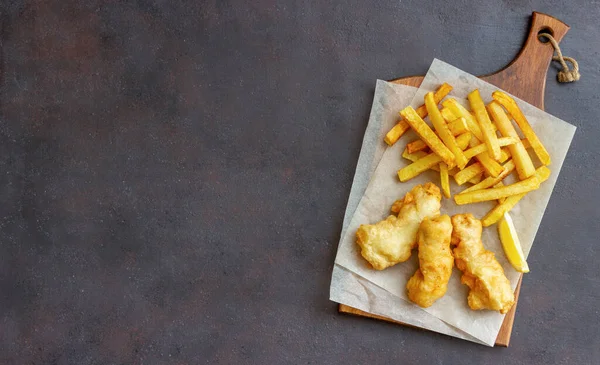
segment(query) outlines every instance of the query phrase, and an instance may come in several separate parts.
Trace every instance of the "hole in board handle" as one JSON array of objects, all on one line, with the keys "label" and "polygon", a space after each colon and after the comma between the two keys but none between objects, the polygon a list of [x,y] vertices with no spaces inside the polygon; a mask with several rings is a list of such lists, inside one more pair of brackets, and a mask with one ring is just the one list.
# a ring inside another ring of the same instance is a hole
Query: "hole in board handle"
[{"label": "hole in board handle", "polygon": [[543,27],[543,28],[539,30],[537,34],[538,36],[538,41],[540,41],[542,43],[547,43],[550,41],[545,37],[541,37],[540,34],[547,33],[551,35],[552,36],[554,36],[554,33],[552,29],[548,27]]}]

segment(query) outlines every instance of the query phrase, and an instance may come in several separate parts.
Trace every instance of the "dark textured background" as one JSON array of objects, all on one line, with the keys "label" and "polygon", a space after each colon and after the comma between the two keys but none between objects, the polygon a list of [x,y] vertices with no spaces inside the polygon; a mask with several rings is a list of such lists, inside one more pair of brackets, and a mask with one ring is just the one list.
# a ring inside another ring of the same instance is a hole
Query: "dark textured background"
[{"label": "dark textured background", "polygon": [[[435,3],[427,1],[350,2],[336,5],[323,1],[49,1],[3,1],[0,105],[0,364],[286,364],[414,363],[419,364],[592,364],[600,360],[599,318],[600,266],[598,247],[599,156],[600,4],[595,1],[515,1]],[[532,272],[525,277],[510,349],[488,348],[437,334],[339,314],[327,294],[342,219],[377,78],[386,79],[424,73],[434,56],[475,74],[491,73],[508,63],[522,47],[532,9],[554,15],[572,26],[562,44],[564,52],[580,61],[583,77],[577,84],[560,85],[555,82],[556,68],[550,67],[546,97],[547,111],[579,127],[530,257]]]}]

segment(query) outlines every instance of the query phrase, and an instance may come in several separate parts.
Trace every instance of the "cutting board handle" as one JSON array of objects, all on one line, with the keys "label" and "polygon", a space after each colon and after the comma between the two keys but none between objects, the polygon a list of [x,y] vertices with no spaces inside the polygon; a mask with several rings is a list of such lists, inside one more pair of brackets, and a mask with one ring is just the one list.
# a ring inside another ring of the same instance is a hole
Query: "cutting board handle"
[{"label": "cutting board handle", "polygon": [[[511,63],[501,70],[489,75],[479,76],[484,80],[501,88],[539,108],[544,110],[544,96],[546,81],[546,75],[555,50],[549,42],[544,43],[537,38],[539,33],[550,33],[559,43],[570,28],[567,24],[551,16],[537,12],[533,12],[531,20],[531,26],[525,43],[520,52]],[[418,87],[423,80],[423,76],[412,76],[391,80],[391,82],[401,84]]]},{"label": "cutting board handle", "polygon": [[503,69],[493,74],[481,77],[482,79],[495,85],[502,85],[503,89],[514,95],[527,101],[531,104],[544,109],[544,95],[547,71],[555,50],[549,42],[543,42],[539,40],[538,33],[550,33],[559,43],[571,27],[551,16],[541,13],[533,12],[531,20],[531,27],[524,46],[513,61]]}]

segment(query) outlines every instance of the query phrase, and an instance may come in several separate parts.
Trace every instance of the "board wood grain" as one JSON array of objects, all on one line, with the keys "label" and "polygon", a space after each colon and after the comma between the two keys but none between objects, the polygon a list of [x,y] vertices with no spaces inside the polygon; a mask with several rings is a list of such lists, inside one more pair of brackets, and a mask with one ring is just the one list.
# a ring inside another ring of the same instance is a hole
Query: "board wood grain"
[{"label": "board wood grain", "polygon": [[[568,31],[570,27],[554,17],[534,11],[531,18],[531,26],[525,43],[521,50],[514,60],[504,68],[492,74],[480,76],[480,78],[518,97],[543,110],[544,106],[544,96],[547,70],[554,54],[554,50],[550,43],[544,43],[538,39],[538,33],[550,33],[559,43]],[[506,315],[496,340],[496,345],[505,347],[509,346],[522,280],[522,274],[515,290],[515,304]],[[380,316],[361,311],[352,307],[340,304],[339,311],[345,313],[383,320],[409,326],[404,323]],[[413,76],[391,80],[390,82],[412,86],[419,87],[425,76]]]}]

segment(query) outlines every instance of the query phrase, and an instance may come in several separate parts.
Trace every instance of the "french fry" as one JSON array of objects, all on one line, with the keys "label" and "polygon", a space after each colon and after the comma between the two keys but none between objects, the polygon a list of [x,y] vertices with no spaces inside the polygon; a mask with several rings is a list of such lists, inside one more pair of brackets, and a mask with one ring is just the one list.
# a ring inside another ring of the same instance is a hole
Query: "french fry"
[{"label": "french fry", "polygon": [[456,204],[461,205],[485,201],[496,200],[501,198],[523,193],[526,193],[539,188],[539,179],[533,176],[525,180],[520,181],[514,184],[508,185],[502,187],[479,190],[463,194],[459,194],[454,197]]},{"label": "french fry", "polygon": [[[496,188],[504,186],[503,182],[501,181],[496,184],[492,186],[495,188]],[[508,198],[504,197],[499,199],[498,198],[498,203],[502,203]]]},{"label": "french fry", "polygon": [[531,144],[530,144],[529,140],[528,140],[525,138],[521,140],[522,143],[525,149],[529,149],[531,148]]},{"label": "french fry", "polygon": [[418,151],[422,151],[428,148],[424,141],[420,139],[417,139],[412,141],[407,144],[406,149],[409,153],[413,153]]},{"label": "french fry", "polygon": [[[401,119],[385,136],[384,141],[390,146],[396,143],[401,136],[409,129],[410,129],[410,125],[406,121]],[[448,95],[452,89],[452,86],[444,82],[435,92],[434,97],[436,104],[440,103],[442,99]],[[425,118],[427,115],[427,111],[425,105],[421,105],[416,111],[421,118]]]},{"label": "french fry", "polygon": [[454,114],[449,108],[445,107],[443,107],[440,111],[444,119],[449,123],[455,120],[459,117]]},{"label": "french fry", "polygon": [[[427,155],[428,153],[423,151],[409,152],[407,147],[403,152],[402,157],[403,157],[414,162],[415,161]],[[472,136],[470,132],[467,132],[460,135],[456,138],[457,143],[460,148],[464,150],[467,146]],[[456,168],[457,172],[459,170]]]},{"label": "french fry", "polygon": [[469,180],[468,182],[474,185],[475,184],[480,183],[482,179],[483,173],[481,174],[479,174]]},{"label": "french fry", "polygon": [[543,164],[547,166],[552,162],[549,154],[533,130],[531,126],[522,112],[513,98],[506,94],[500,91],[496,91],[492,93],[492,97],[505,108],[515,121],[523,133],[523,134],[529,141],[535,153]]},{"label": "french fry", "polygon": [[511,155],[508,149],[506,148],[502,148],[501,151],[501,156],[499,161],[497,162],[502,163],[503,163],[507,161],[507,160],[511,158]]},{"label": "french fry", "polygon": [[527,193],[521,193],[513,196],[506,197],[504,201],[497,205],[485,215],[482,219],[482,225],[485,227],[489,226],[495,223],[502,218],[505,212],[507,212],[511,210]]},{"label": "french fry", "polygon": [[[442,159],[436,160],[432,156],[438,156],[434,153],[428,154],[422,151],[418,151],[412,154],[411,154],[405,149],[402,155],[402,157],[412,161],[413,163],[398,171],[398,175],[402,182],[404,177],[407,180],[414,177],[428,169],[439,171],[439,167],[438,164]],[[468,146],[468,142],[472,136],[468,131],[467,133],[462,134],[456,138],[459,148],[464,149]],[[449,175],[453,177],[457,170],[448,170]],[[404,170],[403,174],[401,178],[401,171]]]},{"label": "french fry", "polygon": [[469,159],[470,159],[477,155],[487,151],[487,146],[483,143],[482,143],[470,148],[465,151],[465,156]]},{"label": "french fry", "polygon": [[[469,180],[468,182],[472,184],[476,184],[480,182],[483,174],[479,174]],[[450,177],[453,177],[459,172],[463,170],[459,170],[457,167],[453,167],[455,168],[449,169],[448,173]]]},{"label": "french fry", "polygon": [[497,101],[492,101],[487,107],[489,113],[492,117],[500,132],[503,136],[515,138],[518,142],[508,147],[509,151],[513,158],[519,178],[522,180],[529,177],[535,173],[535,168],[531,159],[525,148],[521,142],[519,137],[510,120],[501,105]]},{"label": "french fry", "polygon": [[[469,183],[474,185],[475,184],[479,183],[482,179],[483,173],[479,174],[467,181],[469,182]],[[448,173],[450,177],[454,177],[458,172],[462,171],[456,167],[452,169],[449,169]]]},{"label": "french fry", "polygon": [[427,153],[423,151],[419,151],[411,153],[408,152],[407,148],[403,151],[402,156],[402,157],[411,161],[414,162],[421,158],[422,158],[427,155]]},{"label": "french fry", "polygon": [[468,132],[460,134],[456,139],[457,145],[458,145],[460,149],[464,151],[469,145],[470,140],[471,142],[472,137],[472,133]]},{"label": "french fry", "polygon": [[[440,172],[439,165],[435,165],[430,168],[430,169],[437,172]],[[451,170],[448,170],[448,174],[453,177],[456,172],[460,170],[453,171]],[[417,161],[418,159],[423,158],[421,157],[419,158],[415,158],[413,162]],[[418,151],[421,152],[423,151]],[[427,155],[426,153],[425,155]]]},{"label": "french fry", "polygon": [[[521,194],[513,195],[508,197],[501,203],[497,205],[485,215],[482,219],[482,225],[487,227],[495,223],[503,217],[504,213],[510,211],[527,193],[519,193]],[[533,176],[537,177],[540,181],[540,183],[546,181],[550,175],[550,170],[544,166],[537,169]]]},{"label": "french fry", "polygon": [[497,136],[494,132],[490,118],[486,110],[485,105],[481,97],[478,88],[469,93],[468,98],[472,110],[473,110],[482,132],[483,140],[488,148],[488,154],[497,161],[500,160],[500,147],[498,143]]},{"label": "french fry", "polygon": [[[402,155],[402,157],[411,161],[411,162],[415,162],[420,159],[428,155],[429,154],[423,151],[419,151],[412,153],[407,153],[409,152],[405,149]],[[434,165],[430,168],[433,170],[439,172],[439,167]],[[452,176],[454,175],[449,175]]]},{"label": "french fry", "polygon": [[[449,129],[453,136],[457,136],[461,134],[465,133],[469,131],[464,118],[458,118],[453,122],[448,125]],[[421,151],[427,149],[428,147],[422,139],[417,139],[407,144],[407,149],[409,153],[413,153],[417,151]]]},{"label": "french fry", "polygon": [[463,169],[467,162],[467,160],[462,150],[458,146],[456,141],[448,126],[444,120],[435,102],[433,93],[431,91],[425,95],[424,100],[430,119],[434,127],[440,138],[447,148],[451,151],[454,156],[455,162],[459,169]]},{"label": "french fry", "polygon": [[480,182],[460,192],[460,194],[467,193],[473,191],[485,189],[496,185],[500,182],[507,176],[515,170],[515,163],[511,160],[510,160],[503,165],[504,171],[496,177],[488,177],[484,179]]},{"label": "french fry", "polygon": [[431,153],[426,156],[399,170],[398,175],[400,181],[404,182],[415,177],[425,171],[439,164],[442,160],[440,156],[434,153]]},{"label": "french fry", "polygon": [[492,176],[498,176],[503,170],[502,166],[489,155],[487,151],[474,156],[482,165],[488,174]]},{"label": "french fry", "polygon": [[439,164],[440,176],[442,191],[444,195],[447,199],[451,197],[448,170],[448,166],[444,163],[443,162]]},{"label": "french fry", "polygon": [[[444,83],[435,91],[434,95],[434,99],[436,103],[437,104],[438,104],[451,92],[453,88],[450,84],[446,83]],[[425,105],[424,104],[417,108],[417,113],[424,118],[428,115],[428,113]]]},{"label": "french fry", "polygon": [[495,124],[493,122],[492,124],[492,128],[494,132],[495,133],[496,133],[498,129],[497,128]]},{"label": "french fry", "polygon": [[[448,108],[456,115],[465,118],[470,131],[478,141],[483,141],[483,134],[474,116],[464,107],[454,99],[450,98],[443,101],[443,106]],[[484,152],[477,155],[477,160],[483,165],[486,170],[486,172],[492,176],[497,176],[502,170],[501,166],[499,163],[492,159],[488,152]],[[471,141],[471,147],[475,147],[477,145],[476,141]]]},{"label": "french fry", "polygon": [[475,163],[458,172],[454,177],[455,180],[458,185],[461,185],[478,175],[483,173],[484,169],[481,163]]},{"label": "french fry", "polygon": [[465,118],[469,129],[479,141],[483,141],[483,138],[481,130],[474,116],[464,107],[453,98],[450,98],[443,101],[442,104],[445,108],[447,108],[456,116]]},{"label": "french fry", "polygon": [[384,138],[384,141],[390,146],[391,146],[397,142],[404,133],[410,129],[410,126],[405,120],[401,119],[395,126],[390,129]]},{"label": "french fry", "polygon": [[[473,157],[486,151],[487,151],[487,147],[486,145],[482,143],[474,147],[467,149],[464,153],[467,158],[467,159],[471,159]],[[498,138],[498,142],[501,147],[508,146],[512,145],[520,141],[518,138],[508,137],[500,137],[502,138]]]},{"label": "french fry", "polygon": [[423,120],[412,107],[408,106],[400,112],[400,113],[413,129],[430,148],[435,153],[450,167],[454,167],[454,154],[444,145],[440,139]]},{"label": "french fry", "polygon": [[[506,185],[498,188],[492,188],[473,191],[463,194],[454,195],[455,204],[461,205],[499,199],[501,198],[524,193],[538,189],[541,181],[537,173],[526,179],[510,185]],[[544,165],[539,169],[547,169]]]},{"label": "french fry", "polygon": [[463,133],[469,132],[468,126],[465,119],[461,117],[456,119],[448,124],[448,126],[452,134],[455,136],[459,135]]}]

